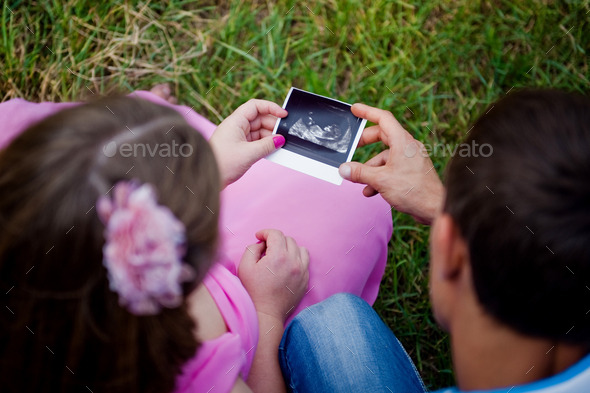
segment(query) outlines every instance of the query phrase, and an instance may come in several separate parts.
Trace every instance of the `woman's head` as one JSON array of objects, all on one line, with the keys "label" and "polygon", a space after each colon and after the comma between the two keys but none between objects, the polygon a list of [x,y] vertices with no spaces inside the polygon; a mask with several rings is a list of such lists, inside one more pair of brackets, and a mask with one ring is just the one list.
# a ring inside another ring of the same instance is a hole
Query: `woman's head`
[{"label": "woman's head", "polygon": [[196,271],[194,278],[184,285],[185,294],[202,279],[213,259],[216,246],[220,183],[216,162],[208,143],[174,110],[140,100],[122,97],[107,99],[65,110],[31,127],[13,141],[0,155],[0,276],[4,287],[15,287],[8,293],[8,307],[13,311],[1,326],[2,384],[15,383],[14,388],[19,390],[52,391],[87,385],[110,391],[165,391],[174,388],[174,377],[187,359],[194,355],[197,344],[192,333],[194,324],[187,313],[185,305],[171,309],[165,308],[156,316],[135,316],[119,305],[118,294],[110,290],[102,254],[105,226],[98,217],[96,204],[100,197],[111,198],[115,184],[127,181],[152,185],[159,204],[169,209],[184,226],[186,239],[184,261]]},{"label": "woman's head", "polygon": [[508,95],[495,103],[476,122],[466,141],[471,146],[487,144],[484,155],[474,151],[467,155],[454,157],[448,167],[446,183],[447,193],[444,209],[453,219],[468,249],[473,284],[478,300],[486,311],[500,321],[524,334],[590,346],[590,328],[588,279],[590,275],[590,160],[590,101],[587,97],[553,90],[525,90]]}]

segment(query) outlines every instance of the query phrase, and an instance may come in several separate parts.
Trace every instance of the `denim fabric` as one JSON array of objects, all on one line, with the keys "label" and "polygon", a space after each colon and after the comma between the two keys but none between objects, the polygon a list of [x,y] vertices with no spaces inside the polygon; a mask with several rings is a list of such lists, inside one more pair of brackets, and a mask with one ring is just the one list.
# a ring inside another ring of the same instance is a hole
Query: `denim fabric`
[{"label": "denim fabric", "polygon": [[427,391],[411,360],[393,333],[381,320],[369,304],[354,295],[346,294],[337,294],[300,312],[287,327],[279,348],[279,361],[289,390],[296,393],[313,392],[376,392],[391,393],[395,392],[414,393]]}]

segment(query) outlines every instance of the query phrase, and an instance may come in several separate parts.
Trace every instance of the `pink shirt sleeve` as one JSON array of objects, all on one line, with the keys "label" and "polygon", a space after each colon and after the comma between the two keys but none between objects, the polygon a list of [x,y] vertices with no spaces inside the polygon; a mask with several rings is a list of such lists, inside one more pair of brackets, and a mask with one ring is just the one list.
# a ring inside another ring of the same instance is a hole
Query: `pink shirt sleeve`
[{"label": "pink shirt sleeve", "polygon": [[258,321],[255,308],[248,294],[238,278],[221,264],[216,264],[208,273],[203,282],[216,303],[226,323],[228,332],[213,340],[203,342],[197,352],[197,356],[186,363],[182,374],[178,378],[175,393],[204,392],[230,392],[238,377],[246,380],[250,370],[258,340]]}]

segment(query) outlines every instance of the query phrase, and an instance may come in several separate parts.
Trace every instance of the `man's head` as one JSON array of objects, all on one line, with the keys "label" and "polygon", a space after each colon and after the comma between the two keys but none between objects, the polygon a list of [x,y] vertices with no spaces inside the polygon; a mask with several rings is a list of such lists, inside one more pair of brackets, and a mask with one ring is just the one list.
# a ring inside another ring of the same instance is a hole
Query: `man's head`
[{"label": "man's head", "polygon": [[447,193],[442,215],[437,219],[432,232],[432,299],[436,317],[445,328],[449,327],[454,288],[458,283],[457,277],[469,277],[467,286],[473,289],[474,297],[484,311],[498,321],[525,335],[551,339],[577,345],[590,346],[590,205],[590,99],[583,96],[550,90],[527,90],[510,94],[488,108],[475,124],[465,143],[490,144],[493,150],[490,156],[454,157],[448,167],[446,186]]}]

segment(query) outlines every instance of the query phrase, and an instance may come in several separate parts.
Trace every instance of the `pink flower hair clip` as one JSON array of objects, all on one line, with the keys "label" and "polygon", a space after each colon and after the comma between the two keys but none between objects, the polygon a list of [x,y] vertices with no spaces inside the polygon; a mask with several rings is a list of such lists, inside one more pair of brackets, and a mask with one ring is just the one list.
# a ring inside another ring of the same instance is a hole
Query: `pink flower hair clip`
[{"label": "pink flower hair clip", "polygon": [[105,225],[105,244],[103,248],[103,263],[107,270],[111,290],[119,294],[119,304],[135,315],[156,315],[163,307],[172,308],[180,306],[183,300],[181,284],[192,279],[195,275],[194,270],[181,260],[186,252],[185,245],[185,227],[167,207],[157,204],[155,192],[152,186],[148,184],[139,185],[136,181],[120,181],[113,187],[113,199],[106,196],[100,197],[97,203],[98,216]]}]

